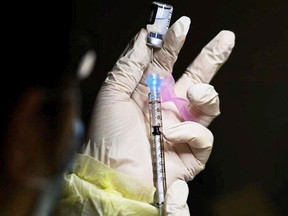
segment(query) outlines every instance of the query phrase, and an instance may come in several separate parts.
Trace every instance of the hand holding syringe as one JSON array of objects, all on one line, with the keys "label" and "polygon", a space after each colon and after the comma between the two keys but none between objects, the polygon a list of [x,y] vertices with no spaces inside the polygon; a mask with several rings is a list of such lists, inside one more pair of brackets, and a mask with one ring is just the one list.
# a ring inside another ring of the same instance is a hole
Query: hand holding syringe
[{"label": "hand holding syringe", "polygon": [[[149,125],[148,95],[145,80],[149,72],[156,72],[164,79],[173,72],[173,66],[177,59],[178,54],[183,44],[190,25],[190,18],[182,17],[169,28],[163,39],[163,48],[155,49],[152,57],[150,48],[146,46],[147,31],[143,29],[136,35],[108,75],[97,97],[95,114],[91,120],[91,127],[89,135],[90,141],[85,148],[85,152],[115,169],[144,182],[149,186],[153,186],[153,179],[150,142]],[[174,183],[192,180],[204,167],[210,153],[213,140],[211,132],[204,126],[195,122],[181,120],[173,103],[163,103],[162,110],[163,118],[163,134],[165,146],[165,154],[167,191],[165,198],[165,212],[179,211],[185,204],[188,193],[180,189],[173,190]],[[217,102],[217,93],[212,91],[207,92],[201,87],[206,87],[219,68],[227,59],[234,45],[234,35],[224,30],[210,42],[176,82],[175,91],[176,95],[188,99],[191,105],[197,105],[191,111],[197,111],[197,121],[209,124],[219,113]],[[194,94],[189,94],[192,86]],[[187,215],[182,212],[175,215]],[[203,98],[200,93],[206,93]],[[172,208],[176,206],[180,208]]]}]

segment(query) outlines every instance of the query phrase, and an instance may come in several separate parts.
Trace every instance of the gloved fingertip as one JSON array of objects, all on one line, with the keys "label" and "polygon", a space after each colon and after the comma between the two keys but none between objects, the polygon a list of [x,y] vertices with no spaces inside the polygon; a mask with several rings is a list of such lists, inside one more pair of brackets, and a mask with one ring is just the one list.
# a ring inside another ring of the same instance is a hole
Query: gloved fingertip
[{"label": "gloved fingertip", "polygon": [[220,44],[223,44],[228,46],[226,47],[233,48],[235,44],[235,36],[234,32],[227,30],[222,30],[222,32],[221,30],[217,36],[216,36],[218,39]]},{"label": "gloved fingertip", "polygon": [[178,32],[182,32],[184,36],[185,35],[188,33],[190,26],[191,21],[189,17],[185,16],[182,16],[179,20],[179,26],[181,27],[181,31]]},{"label": "gloved fingertip", "polygon": [[188,186],[186,182],[182,180],[177,180],[171,184],[168,189],[166,193],[165,202],[165,215],[168,216],[176,216],[181,215],[186,216],[190,215],[189,210],[187,204],[187,200],[189,192],[189,190]]},{"label": "gloved fingertip", "polygon": [[[169,187],[166,194],[173,195],[174,200],[174,204],[180,205],[178,206],[184,205],[186,204],[188,195],[189,194],[189,190],[188,186],[186,182],[182,180],[176,180],[176,181],[172,183]],[[176,203],[175,202],[176,200]]]},{"label": "gloved fingertip", "polygon": [[191,21],[190,18],[186,16],[183,16],[177,20],[171,27],[171,29],[173,29],[175,33],[175,36],[178,37],[183,36],[181,35],[186,36],[189,30]]},{"label": "gloved fingertip", "polygon": [[183,16],[178,19],[179,21],[180,23],[180,21],[184,23],[189,26],[191,22],[191,19],[187,16]]}]

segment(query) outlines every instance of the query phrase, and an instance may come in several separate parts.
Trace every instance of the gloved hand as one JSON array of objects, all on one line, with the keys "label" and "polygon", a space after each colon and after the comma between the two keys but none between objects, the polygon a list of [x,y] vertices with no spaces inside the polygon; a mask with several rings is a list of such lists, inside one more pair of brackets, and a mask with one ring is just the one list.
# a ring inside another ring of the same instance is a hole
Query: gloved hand
[{"label": "gloved hand", "polygon": [[[150,135],[148,104],[148,89],[145,83],[145,79],[148,72],[160,73],[161,78],[172,72],[173,66],[184,43],[190,24],[190,18],[182,17],[169,28],[164,38],[164,43],[162,49],[154,49],[153,56],[151,48],[146,45],[147,30],[143,29],[139,32],[127,47],[108,75],[101,88],[96,101],[89,132],[89,140],[82,152],[103,162],[114,169],[139,179],[153,186],[151,151],[149,139]],[[186,70],[180,79],[176,82],[175,91],[177,96],[187,99],[190,103],[189,110],[196,117],[197,122],[182,120],[174,104],[168,102],[162,104],[163,130],[165,144],[165,157],[167,181],[168,186],[176,180],[190,181],[205,167],[211,151],[213,142],[213,134],[205,127],[220,113],[218,95],[212,86],[208,84],[217,71],[229,56],[234,45],[234,34],[229,31],[222,31],[205,46],[199,55]]]}]

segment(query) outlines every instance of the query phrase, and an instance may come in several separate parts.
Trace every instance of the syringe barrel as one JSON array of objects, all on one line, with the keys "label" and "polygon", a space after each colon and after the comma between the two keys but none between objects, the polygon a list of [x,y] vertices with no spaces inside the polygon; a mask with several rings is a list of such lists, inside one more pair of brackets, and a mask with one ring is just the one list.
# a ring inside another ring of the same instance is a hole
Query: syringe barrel
[{"label": "syringe barrel", "polygon": [[[159,207],[164,204],[164,201],[166,189],[166,179],[165,164],[164,149],[164,145],[162,131],[162,123],[161,106],[161,102],[159,101],[154,101],[154,100],[149,102],[150,121],[151,131],[152,154],[153,172],[153,176],[154,186],[156,187],[156,191],[154,199],[154,202],[157,207]],[[151,96],[151,94],[148,95]]]},{"label": "syringe barrel", "polygon": [[161,107],[160,94],[158,93],[149,93],[149,110],[150,120],[151,130],[153,126],[159,126],[161,127],[160,130],[162,133],[162,112]]},{"label": "syringe barrel", "polygon": [[153,177],[154,185],[156,188],[156,192],[154,198],[154,203],[159,209],[159,215],[163,215],[163,210],[165,194],[166,190],[166,176],[165,165],[164,148],[164,144],[162,130],[162,113],[161,104],[160,89],[161,81],[159,75],[154,74],[150,74],[150,76],[148,76],[146,81],[148,85],[150,90],[149,96],[149,109],[150,121],[151,135],[152,153],[153,173]]}]

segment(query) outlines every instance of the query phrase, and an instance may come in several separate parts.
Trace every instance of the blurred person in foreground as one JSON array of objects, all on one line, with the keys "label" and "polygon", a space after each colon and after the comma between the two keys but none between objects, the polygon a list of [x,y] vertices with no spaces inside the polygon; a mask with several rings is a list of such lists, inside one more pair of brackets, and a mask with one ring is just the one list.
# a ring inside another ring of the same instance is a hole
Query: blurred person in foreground
[{"label": "blurred person in foreground", "polygon": [[5,51],[4,62],[7,66],[6,71],[2,75],[2,83],[0,93],[1,104],[0,109],[1,120],[0,145],[0,214],[4,216],[9,215],[39,215],[44,216],[50,213],[54,205],[63,180],[63,174],[72,162],[77,148],[82,141],[83,128],[80,118],[80,100],[78,86],[79,77],[76,68],[79,61],[78,56],[74,51],[78,45],[73,42],[71,29],[73,25],[71,5],[67,4],[64,8],[47,3],[40,6],[36,5],[31,6],[27,3],[22,7],[13,7],[16,20],[15,24],[10,18],[9,38],[7,42],[9,50]]}]

